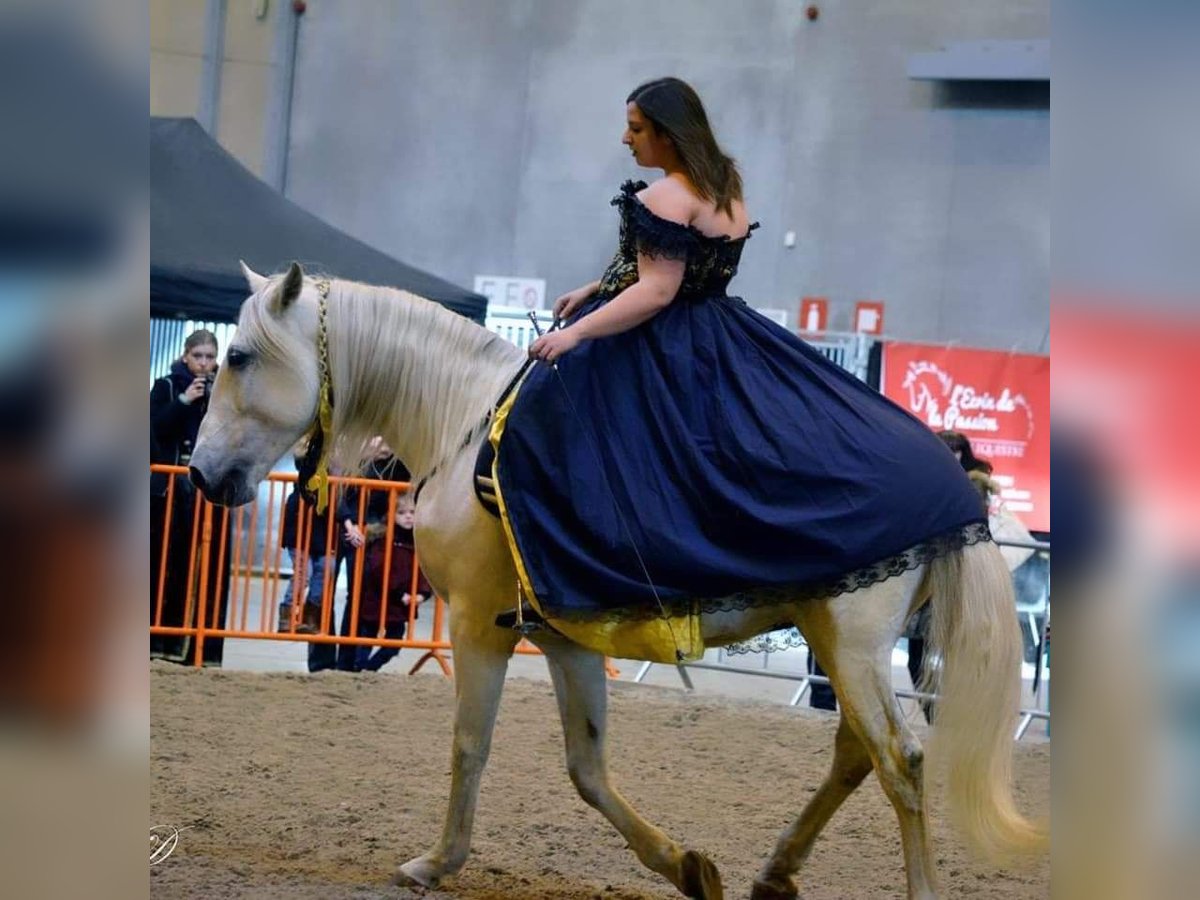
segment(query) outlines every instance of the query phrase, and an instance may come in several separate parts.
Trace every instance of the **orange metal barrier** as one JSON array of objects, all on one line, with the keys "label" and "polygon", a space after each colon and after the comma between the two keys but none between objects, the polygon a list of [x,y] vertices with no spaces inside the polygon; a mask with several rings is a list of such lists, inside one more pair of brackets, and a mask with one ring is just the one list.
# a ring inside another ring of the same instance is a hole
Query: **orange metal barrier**
[{"label": "orange metal barrier", "polygon": [[[267,480],[267,498],[234,510],[214,506],[190,488],[186,467],[154,464],[150,471],[169,476],[163,520],[151,523],[151,529],[161,529],[163,544],[159,558],[150,561],[158,570],[158,590],[151,600],[151,635],[190,637],[193,643],[187,654],[197,668],[202,665],[204,641],[214,638],[273,640],[425,650],[410,671],[411,675],[432,659],[448,677],[453,673],[445,654],[453,648],[444,634],[446,610],[444,601],[436,595],[432,601],[432,625],[429,637],[413,638],[419,604],[410,604],[404,639],[357,635],[366,552],[354,553],[355,572],[346,574],[351,587],[349,636],[339,635],[335,620],[335,591],[340,563],[337,546],[345,523],[332,519],[346,488],[359,487],[357,508],[349,512],[359,530],[366,532],[368,497],[379,492],[388,493],[385,545],[381,590],[380,635],[386,627],[397,497],[409,488],[409,483],[336,476],[330,478],[330,522],[324,547],[311,548],[313,507],[299,500],[291,611],[286,629],[278,629],[277,614],[281,598],[284,510],[289,486],[298,480],[294,473],[271,473]],[[308,572],[305,557],[315,551],[327,560],[316,633],[304,629],[303,610]],[[185,588],[186,596],[180,622],[164,622],[164,604],[170,568],[186,564]],[[419,580],[419,560],[416,556],[409,594],[416,597]],[[539,655],[538,649],[522,639],[515,652]],[[185,549],[177,545],[186,532],[190,536]]]}]

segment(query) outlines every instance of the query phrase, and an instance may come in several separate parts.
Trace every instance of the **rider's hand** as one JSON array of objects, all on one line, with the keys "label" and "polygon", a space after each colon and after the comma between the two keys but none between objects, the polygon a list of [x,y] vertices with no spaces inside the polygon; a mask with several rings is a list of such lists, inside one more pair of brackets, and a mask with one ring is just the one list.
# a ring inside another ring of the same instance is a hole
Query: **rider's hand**
[{"label": "rider's hand", "polygon": [[588,288],[582,287],[561,295],[555,302],[553,309],[554,317],[558,319],[566,319],[573,315],[578,309],[592,294]]},{"label": "rider's hand", "polygon": [[570,328],[548,333],[534,341],[527,350],[530,358],[552,363],[579,344],[580,338],[577,330]]}]

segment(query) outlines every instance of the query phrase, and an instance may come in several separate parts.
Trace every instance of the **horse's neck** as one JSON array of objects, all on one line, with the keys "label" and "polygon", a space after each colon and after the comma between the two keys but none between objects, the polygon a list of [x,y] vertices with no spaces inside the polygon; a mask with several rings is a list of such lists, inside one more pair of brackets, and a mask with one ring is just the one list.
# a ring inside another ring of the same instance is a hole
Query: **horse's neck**
[{"label": "horse's neck", "polygon": [[440,308],[416,310],[405,324],[412,327],[386,327],[378,329],[367,339],[384,342],[378,357],[378,375],[367,388],[393,400],[385,404],[381,420],[372,423],[372,432],[382,434],[416,479],[429,474],[434,467],[443,465],[463,447],[463,439],[477,426],[520,366],[522,355],[518,349],[499,337]]},{"label": "horse's neck", "polygon": [[485,351],[490,334],[480,329],[465,332],[473,341],[446,346],[428,334],[408,334],[403,352],[421,360],[419,375],[398,391],[391,418],[384,433],[390,435],[389,443],[417,479],[429,475],[435,467],[443,466],[461,449],[470,430],[478,426],[520,364],[520,357]]}]

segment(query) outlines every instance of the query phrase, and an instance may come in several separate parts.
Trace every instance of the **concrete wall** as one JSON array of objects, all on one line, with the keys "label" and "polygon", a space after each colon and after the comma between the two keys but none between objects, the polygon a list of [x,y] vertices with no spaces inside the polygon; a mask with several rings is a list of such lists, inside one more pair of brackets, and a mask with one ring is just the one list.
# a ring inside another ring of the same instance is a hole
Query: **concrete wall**
[{"label": "concrete wall", "polygon": [[272,77],[272,35],[278,21],[273,10],[268,9],[263,18],[257,18],[251,0],[227,0],[225,15],[223,54],[216,135],[223,145],[257,175],[262,173],[265,150],[265,114]]},{"label": "concrete wall", "polygon": [[1055,3],[1055,95],[1060,101],[1055,114],[1054,229],[1054,273],[1057,289],[1077,302],[1125,303],[1139,319],[1157,309],[1174,309],[1193,319],[1200,310],[1200,169],[1196,163],[1200,141],[1200,55],[1200,3],[1093,4],[1087,0],[1061,0]]},{"label": "concrete wall", "polygon": [[198,110],[205,38],[205,0],[150,0],[149,9],[150,37],[150,110],[152,115],[173,116],[195,116]]},{"label": "concrete wall", "polygon": [[[855,299],[883,300],[890,336],[1032,351],[1047,350],[1050,228],[1048,91],[949,90],[905,78],[906,57],[958,39],[1046,37],[1050,31],[1050,0],[838,0],[824,4],[819,22],[807,22],[800,0],[654,0],[316,0],[300,20],[285,192],[294,200],[385,252],[469,287],[477,273],[545,277],[550,297],[599,275],[614,248],[616,216],[608,201],[624,178],[656,175],[636,168],[620,143],[627,91],[645,78],[674,73],[694,83],[705,99],[721,142],[742,164],[751,214],[761,222],[732,287],[755,305],[794,309],[803,294],[830,297],[833,328],[848,327]],[[795,249],[782,244],[788,229],[798,234]]]},{"label": "concrete wall", "polygon": [[[256,4],[250,0],[150,0],[151,115],[197,117],[237,159],[257,174],[263,173],[266,109],[272,74],[272,36],[276,21],[273,7],[283,0],[262,4],[263,17],[256,16]],[[206,57],[212,45],[220,49],[220,66],[211,85],[207,83]],[[219,42],[209,37],[208,29],[214,6],[218,10],[221,33]],[[205,112],[205,100],[213,104],[211,119]]]}]

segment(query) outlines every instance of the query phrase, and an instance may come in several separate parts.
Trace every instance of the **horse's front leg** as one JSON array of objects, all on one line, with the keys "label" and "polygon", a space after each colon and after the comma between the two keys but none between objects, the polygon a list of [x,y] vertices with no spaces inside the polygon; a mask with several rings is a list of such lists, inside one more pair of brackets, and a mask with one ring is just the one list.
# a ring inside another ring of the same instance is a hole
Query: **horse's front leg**
[{"label": "horse's front leg", "polygon": [[467,858],[482,772],[489,756],[492,735],[508,663],[517,640],[515,632],[497,627],[490,621],[473,621],[469,601],[456,595],[451,609],[451,637],[454,655],[456,703],[452,758],[451,792],[443,832],[437,845],[428,852],[399,866],[392,883],[399,885],[418,885],[430,888],[436,887],[442,879],[459,871]]},{"label": "horse's front leg", "polygon": [[536,634],[532,638],[546,656],[555,689],[564,731],[569,775],[581,798],[599,811],[615,826],[644,865],[667,878],[686,896],[700,900],[722,900],[723,891],[719,874],[715,866],[700,852],[685,849],[640,816],[637,812],[610,783],[605,754],[607,687],[604,657],[557,636]]}]

